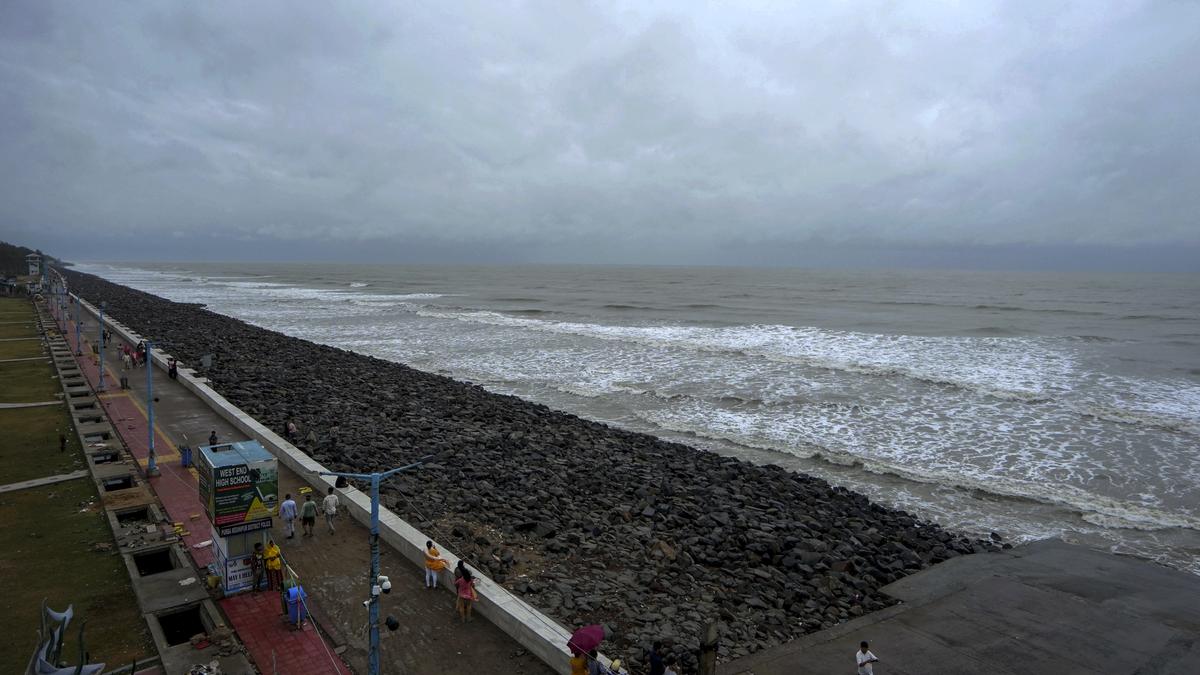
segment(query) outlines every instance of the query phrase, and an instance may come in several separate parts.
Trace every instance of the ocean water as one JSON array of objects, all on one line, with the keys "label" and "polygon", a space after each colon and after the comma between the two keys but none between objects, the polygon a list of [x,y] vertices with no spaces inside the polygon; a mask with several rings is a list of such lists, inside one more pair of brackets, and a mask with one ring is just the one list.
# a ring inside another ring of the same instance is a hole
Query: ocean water
[{"label": "ocean water", "polygon": [[266,328],[453,376],[584,416],[756,461],[811,473],[956,529],[981,534],[997,531],[1012,541],[1057,537],[1150,558],[1200,575],[1200,276],[632,267],[489,267],[272,264],[95,264],[80,264],[77,269],[177,301],[195,302]]}]

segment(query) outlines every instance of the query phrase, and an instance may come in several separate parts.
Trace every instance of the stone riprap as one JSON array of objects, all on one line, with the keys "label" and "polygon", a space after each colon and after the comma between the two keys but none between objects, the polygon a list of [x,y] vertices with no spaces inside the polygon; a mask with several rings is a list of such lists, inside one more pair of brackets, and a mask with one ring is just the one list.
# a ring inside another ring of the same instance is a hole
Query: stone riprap
[{"label": "stone riprap", "polygon": [[889,605],[878,588],[949,557],[996,548],[994,542],[971,540],[813,477],[750,463],[598,423],[407,366],[287,336],[189,304],[177,303],[66,269],[71,288],[93,303],[106,300],[111,315],[194,368],[203,354],[214,354],[212,369],[204,373],[228,400],[281,433],[291,418],[302,428],[296,445],[332,470],[381,471],[432,453],[452,453],[416,472],[395,477],[385,488],[385,505],[569,628],[602,621],[615,627],[615,655],[636,658],[653,639],[663,639],[691,666],[706,621],[721,622],[721,658],[741,656]]}]

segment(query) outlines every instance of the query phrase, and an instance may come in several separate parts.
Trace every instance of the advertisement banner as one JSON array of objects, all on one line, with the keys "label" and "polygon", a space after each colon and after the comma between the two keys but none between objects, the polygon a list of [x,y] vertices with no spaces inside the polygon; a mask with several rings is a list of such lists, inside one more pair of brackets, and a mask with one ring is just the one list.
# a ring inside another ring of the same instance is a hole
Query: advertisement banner
[{"label": "advertisement banner", "polygon": [[253,583],[253,574],[250,556],[239,556],[239,557],[227,559],[225,565],[224,591],[228,594],[232,594],[245,590],[250,590]]},{"label": "advertisement banner", "polygon": [[[200,471],[200,495],[211,522],[222,530],[243,524],[269,519],[274,513],[277,506],[278,477],[276,460],[271,459],[213,466],[209,464]],[[240,530],[252,531],[262,526]]]}]

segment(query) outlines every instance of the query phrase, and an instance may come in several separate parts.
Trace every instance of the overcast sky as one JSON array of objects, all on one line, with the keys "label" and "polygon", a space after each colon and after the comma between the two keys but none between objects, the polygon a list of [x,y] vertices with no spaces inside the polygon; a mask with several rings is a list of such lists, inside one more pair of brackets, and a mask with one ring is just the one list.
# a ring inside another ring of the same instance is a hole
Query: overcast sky
[{"label": "overcast sky", "polygon": [[828,261],[971,263],[971,255],[1056,264],[1197,269],[1200,250],[1200,3],[1187,1],[987,2],[620,3],[420,2],[61,2],[3,0],[0,14],[0,237],[82,259],[265,259],[797,263]]}]

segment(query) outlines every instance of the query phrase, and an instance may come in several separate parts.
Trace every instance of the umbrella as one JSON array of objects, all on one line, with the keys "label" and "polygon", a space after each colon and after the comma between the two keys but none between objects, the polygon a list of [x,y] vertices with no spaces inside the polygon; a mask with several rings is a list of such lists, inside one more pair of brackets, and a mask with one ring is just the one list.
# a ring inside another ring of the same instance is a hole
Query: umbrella
[{"label": "umbrella", "polygon": [[600,644],[609,634],[603,625],[598,624],[581,627],[574,632],[568,642],[568,647],[574,655],[585,654],[597,648]]}]

